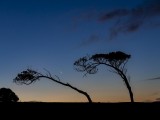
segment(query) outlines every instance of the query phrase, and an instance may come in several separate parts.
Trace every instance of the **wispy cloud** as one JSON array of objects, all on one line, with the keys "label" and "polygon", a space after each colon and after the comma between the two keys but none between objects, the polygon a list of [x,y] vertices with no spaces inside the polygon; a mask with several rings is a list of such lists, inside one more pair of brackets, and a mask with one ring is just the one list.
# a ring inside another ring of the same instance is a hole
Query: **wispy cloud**
[{"label": "wispy cloud", "polygon": [[160,77],[157,77],[148,79],[146,80],[160,80]]},{"label": "wispy cloud", "polygon": [[155,96],[159,95],[160,92],[155,92],[151,94],[151,96]]},{"label": "wispy cloud", "polygon": [[[81,42],[79,46],[81,47],[88,46],[97,42],[101,42],[102,38],[104,40],[112,40],[118,36],[120,34],[132,33],[137,31],[143,28],[145,29],[149,28],[148,29],[159,27],[160,27],[160,0],[144,0],[144,2],[140,5],[137,6],[133,8],[127,8],[129,9],[124,8],[120,9],[115,9],[111,11],[108,10],[104,11],[106,10],[97,11],[99,10],[87,11],[77,15],[74,19],[74,23],[76,23],[78,27],[78,23],[83,22],[92,22],[92,23],[103,27],[104,31],[106,28],[106,35],[104,36],[102,36],[102,34],[91,35],[89,38]],[[100,37],[101,39],[101,40],[99,39]]]},{"label": "wispy cloud", "polygon": [[119,17],[125,16],[129,14],[129,11],[125,9],[118,9],[107,13],[106,14],[101,16],[99,19],[99,21],[103,22],[107,20],[112,19]]},{"label": "wispy cloud", "polygon": [[[103,22],[108,22],[114,19],[115,23],[110,29],[110,34],[109,32],[110,38],[111,39],[112,39],[118,35],[118,34],[123,33],[129,33],[134,32],[138,30],[143,27],[143,25],[151,20],[157,16],[159,16],[160,14],[160,0],[145,0],[145,2],[141,5],[131,9],[118,9],[108,12],[107,12],[99,17],[98,21]],[[159,24],[160,22],[160,20],[158,23],[154,23],[157,24]]]},{"label": "wispy cloud", "polygon": [[100,37],[98,35],[94,34],[92,35],[91,35],[88,39],[81,42],[78,46],[79,47],[89,46],[91,44],[96,43],[100,41]]},{"label": "wispy cloud", "polygon": [[160,98],[156,98],[156,101],[160,101]]},{"label": "wispy cloud", "polygon": [[160,102],[160,97],[159,97],[155,99],[154,102]]}]

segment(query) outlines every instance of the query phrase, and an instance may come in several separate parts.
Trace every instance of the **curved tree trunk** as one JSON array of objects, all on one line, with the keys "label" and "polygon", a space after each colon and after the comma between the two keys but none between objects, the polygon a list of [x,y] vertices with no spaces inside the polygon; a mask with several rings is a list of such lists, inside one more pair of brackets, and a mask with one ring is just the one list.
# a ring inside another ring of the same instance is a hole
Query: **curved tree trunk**
[{"label": "curved tree trunk", "polygon": [[116,70],[116,72],[119,76],[120,74],[120,76],[124,81],[129,93],[131,102],[133,103],[134,101],[133,93],[130,85],[128,80],[126,76],[123,72],[123,71],[115,67],[108,64],[105,64],[111,67]]},{"label": "curved tree trunk", "polygon": [[[133,93],[130,85],[128,80],[126,76],[123,72],[123,71],[120,70],[116,68],[117,73],[119,74],[124,81],[129,93],[131,102],[133,103],[134,101]],[[115,69],[115,68],[114,67],[114,69]]]},{"label": "curved tree trunk", "polygon": [[133,93],[130,85],[129,84],[129,83],[125,75],[124,74],[124,78],[123,79],[126,85],[129,92],[130,97],[132,104],[134,102]]},{"label": "curved tree trunk", "polygon": [[77,87],[74,87],[68,83],[64,83],[51,77],[45,76],[39,76],[39,78],[47,78],[62,85],[69,87],[84,95],[87,97],[89,103],[92,103],[92,101],[90,97],[87,93],[88,92],[85,92],[76,88]]}]

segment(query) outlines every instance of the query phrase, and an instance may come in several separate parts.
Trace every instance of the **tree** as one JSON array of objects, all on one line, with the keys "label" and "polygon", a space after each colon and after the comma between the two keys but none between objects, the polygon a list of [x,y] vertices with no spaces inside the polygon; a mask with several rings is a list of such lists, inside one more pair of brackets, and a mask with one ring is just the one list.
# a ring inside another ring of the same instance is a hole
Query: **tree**
[{"label": "tree", "polygon": [[97,73],[98,69],[97,67],[100,65],[105,65],[111,68],[113,72],[119,75],[123,80],[128,90],[130,96],[131,102],[134,102],[133,93],[131,87],[129,83],[129,78],[126,77],[127,69],[126,70],[125,66],[128,61],[129,58],[130,60],[131,55],[126,54],[120,51],[116,51],[118,52],[113,52],[106,54],[97,54],[90,56],[92,57],[86,56],[81,58],[76,61],[75,61],[74,65],[76,70],[80,72],[86,72],[85,75],[88,74],[93,74]]},{"label": "tree", "polygon": [[1,88],[0,91],[0,102],[16,102],[20,99],[18,97],[11,89],[7,88]]},{"label": "tree", "polygon": [[31,69],[26,69],[28,70],[23,71],[17,75],[15,79],[13,79],[13,83],[14,82],[17,84],[24,84],[28,85],[34,82],[37,82],[35,81],[42,79],[40,78],[45,78],[53,81],[60,84],[68,87],[86,96],[90,104],[91,102],[92,104],[92,101],[90,97],[87,93],[88,92],[85,92],[73,86],[68,83],[65,83],[61,82],[58,76],[54,76],[57,78],[52,77],[52,75],[47,70],[48,74],[45,74],[45,75],[36,71]]}]

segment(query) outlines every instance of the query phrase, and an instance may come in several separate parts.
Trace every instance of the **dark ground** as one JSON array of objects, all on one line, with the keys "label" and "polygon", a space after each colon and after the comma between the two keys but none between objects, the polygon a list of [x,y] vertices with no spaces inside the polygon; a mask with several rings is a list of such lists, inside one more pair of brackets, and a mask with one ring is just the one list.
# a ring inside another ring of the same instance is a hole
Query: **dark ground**
[{"label": "dark ground", "polygon": [[92,117],[111,117],[120,117],[127,118],[126,114],[127,115],[132,115],[132,118],[138,115],[150,116],[151,118],[152,114],[154,118],[156,115],[160,116],[160,103],[157,102],[153,103],[91,103],[93,104],[87,103],[53,103],[33,102],[27,102],[7,103],[2,103],[4,102],[0,103],[0,107],[1,111],[0,110],[1,115],[4,114],[8,114],[21,115],[27,117],[31,116],[32,115],[39,117],[49,117],[47,118],[53,117],[53,118],[58,116],[59,118],[64,117],[69,118],[71,117],[72,118],[75,116],[77,116],[77,120],[78,118],[82,118],[87,115],[87,116]]}]

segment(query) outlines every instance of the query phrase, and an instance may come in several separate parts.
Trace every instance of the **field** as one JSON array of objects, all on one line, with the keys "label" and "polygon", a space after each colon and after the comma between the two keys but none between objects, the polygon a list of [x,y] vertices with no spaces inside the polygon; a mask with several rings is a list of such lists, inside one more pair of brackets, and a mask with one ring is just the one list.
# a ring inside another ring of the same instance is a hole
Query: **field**
[{"label": "field", "polygon": [[51,117],[64,117],[64,115],[67,117],[71,116],[70,117],[75,115],[79,117],[86,116],[86,115],[89,116],[93,117],[96,116],[102,117],[107,116],[117,117],[118,113],[120,113],[120,116],[123,117],[128,117],[125,115],[134,115],[133,117],[136,115],[142,115],[142,114],[146,116],[149,115],[154,114],[154,116],[157,115],[159,116],[160,114],[160,103],[157,102],[153,103],[91,103],[93,104],[87,103],[55,103],[35,102],[18,102],[16,103],[0,103],[1,113],[13,113],[16,115],[25,115],[27,118],[27,115],[42,116]]}]

